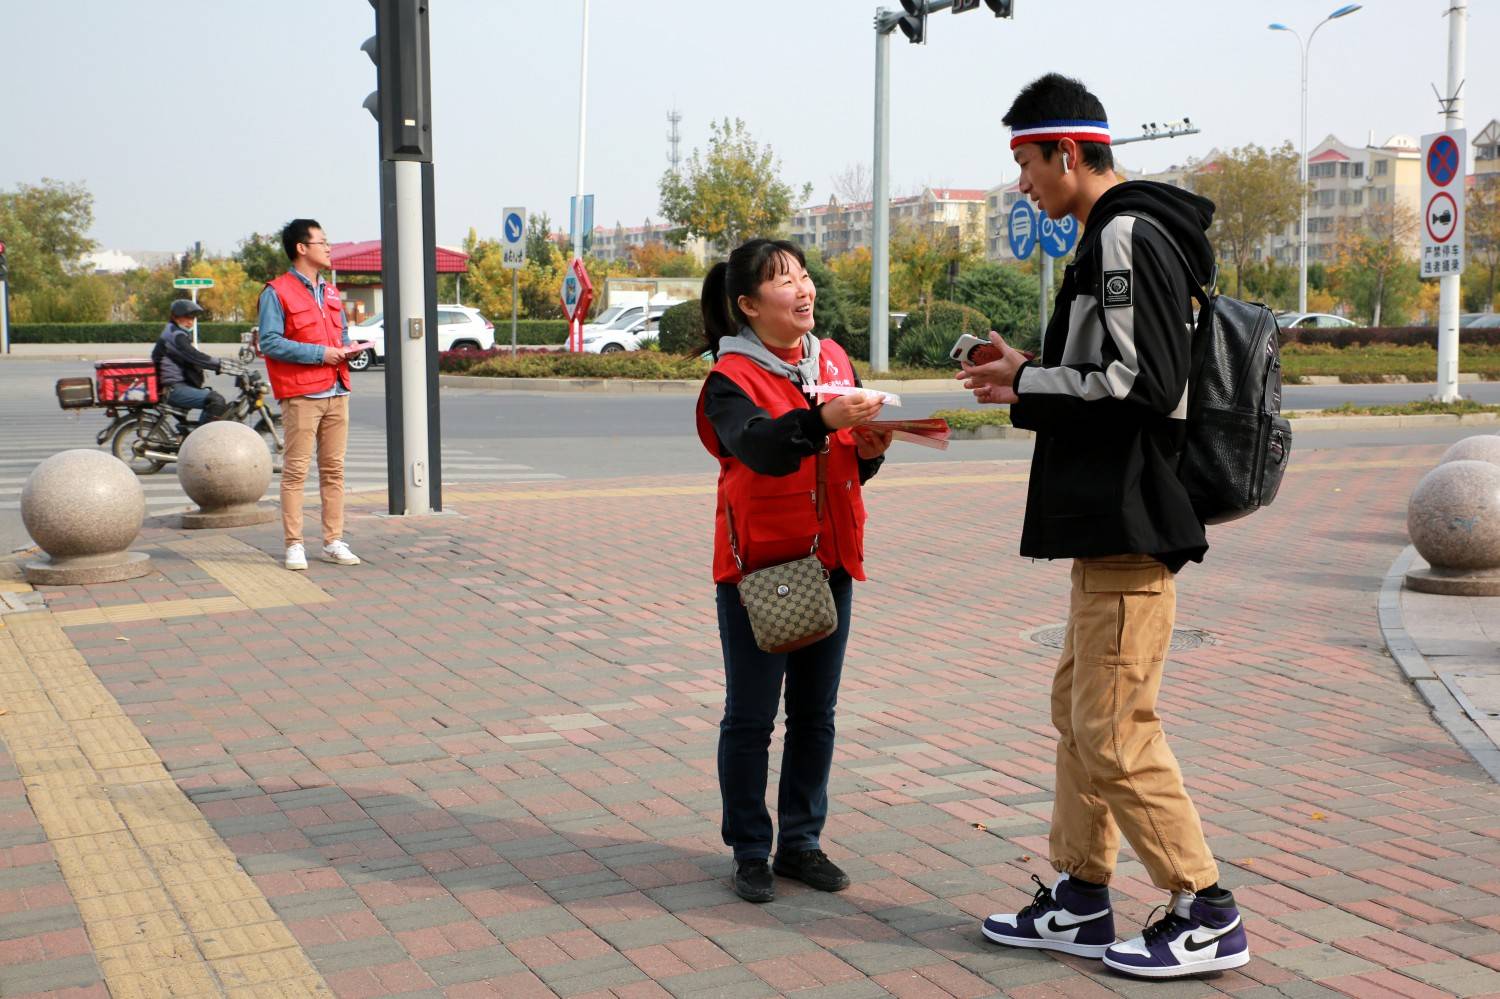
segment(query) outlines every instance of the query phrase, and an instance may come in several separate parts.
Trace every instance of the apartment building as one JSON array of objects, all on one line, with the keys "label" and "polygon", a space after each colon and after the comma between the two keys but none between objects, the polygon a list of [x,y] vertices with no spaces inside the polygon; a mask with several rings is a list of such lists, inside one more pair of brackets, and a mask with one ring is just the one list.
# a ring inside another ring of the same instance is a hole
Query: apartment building
[{"label": "apartment building", "polygon": [[[903,226],[914,226],[937,235],[953,235],[963,241],[980,241],[985,235],[985,192],[979,189],[929,188],[916,195],[890,199],[889,218],[893,233]],[[799,209],[790,220],[788,238],[806,248],[818,248],[825,258],[872,245],[873,210],[871,202],[843,203],[832,195],[827,203]]]},{"label": "apartment building", "polygon": [[[651,242],[667,242],[669,236],[677,227],[668,223],[652,224],[648,221],[646,225],[632,227],[624,227],[617,223],[615,228],[595,227],[589,251],[593,257],[610,260],[629,260],[631,250]],[[703,238],[693,238],[685,241],[680,249],[691,254],[699,265],[704,264],[709,249]]]}]

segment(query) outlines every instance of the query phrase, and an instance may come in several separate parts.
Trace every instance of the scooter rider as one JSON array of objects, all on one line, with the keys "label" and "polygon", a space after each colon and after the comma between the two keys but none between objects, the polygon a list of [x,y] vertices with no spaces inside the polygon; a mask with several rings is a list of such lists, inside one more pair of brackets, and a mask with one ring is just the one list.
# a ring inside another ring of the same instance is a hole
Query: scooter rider
[{"label": "scooter rider", "polygon": [[202,409],[198,426],[220,417],[229,407],[225,398],[217,392],[204,386],[204,370],[222,372],[222,361],[195,348],[192,335],[199,315],[206,310],[189,299],[179,299],[172,302],[169,319],[152,351],[152,359],[157,371],[161,397],[168,404],[185,410]]}]

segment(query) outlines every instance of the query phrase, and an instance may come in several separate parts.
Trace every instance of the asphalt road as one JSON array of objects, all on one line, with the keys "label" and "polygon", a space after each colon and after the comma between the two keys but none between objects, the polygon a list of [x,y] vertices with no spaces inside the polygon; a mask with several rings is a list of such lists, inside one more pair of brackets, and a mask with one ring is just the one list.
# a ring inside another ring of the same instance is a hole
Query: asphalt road
[{"label": "asphalt road", "polygon": [[[545,393],[479,389],[447,389],[441,402],[445,447],[445,480],[552,478],[592,479],[652,474],[711,473],[712,467],[695,436],[692,394]],[[56,404],[53,388],[56,378],[92,373],[90,361],[0,361],[0,552],[28,544],[17,509],[20,486],[32,466],[48,454],[71,447],[95,447],[94,434],[104,426],[102,410],[65,413]],[[363,449],[360,462],[363,488],[375,488],[383,478],[384,369],[356,374],[351,423]],[[1414,400],[1430,396],[1432,385],[1290,386],[1284,394],[1287,408],[1328,408],[1348,401],[1373,404]],[[1471,434],[1473,429],[1453,426],[1420,430],[1307,432],[1297,436],[1296,449],[1359,447],[1452,441]],[[889,455],[893,462],[1024,459],[1030,456],[1031,441],[955,441],[947,452],[900,444]],[[907,393],[897,416],[916,418],[938,409],[973,406],[972,396],[960,390],[941,393]],[[176,483],[170,468],[142,481],[161,504],[178,495],[168,483]],[[1464,384],[1463,394],[1488,403],[1500,403],[1500,383]]]}]

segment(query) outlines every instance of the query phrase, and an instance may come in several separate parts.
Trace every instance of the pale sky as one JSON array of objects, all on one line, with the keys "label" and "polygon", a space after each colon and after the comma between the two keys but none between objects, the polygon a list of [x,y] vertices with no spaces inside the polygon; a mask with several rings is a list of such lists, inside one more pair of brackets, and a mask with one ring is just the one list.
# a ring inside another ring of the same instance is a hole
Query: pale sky
[{"label": "pale sky", "polygon": [[[0,189],[48,177],[85,182],[96,198],[93,236],[105,248],[178,249],[200,238],[210,251],[227,252],[248,232],[273,230],[293,215],[317,217],[335,241],[378,238],[376,125],[360,104],[374,87],[375,69],[358,47],[373,32],[374,12],[364,0],[3,0],[0,4],[0,58],[6,95],[0,105]],[[1191,118],[1202,134],[1122,147],[1119,158],[1132,170],[1157,170],[1218,147],[1298,141],[1299,71],[1297,41],[1265,24],[1281,20],[1306,35],[1340,0],[1017,0],[1015,20],[997,20],[987,10],[932,15],[925,47],[892,38],[892,186],[898,194],[926,184],[984,188],[1016,178],[1001,117],[1018,88],[1050,69],[1078,76],[1103,100],[1116,135],[1135,134],[1142,122]],[[657,184],[667,164],[667,112],[681,112],[682,155],[705,145],[711,119],[737,116],[780,156],[785,181],[814,184],[814,200],[826,199],[836,173],[872,158],[874,33],[872,0],[591,0],[586,191],[595,194],[597,225],[659,220]],[[433,0],[431,19],[437,237],[458,244],[471,226],[496,238],[503,205],[545,210],[562,229],[576,177],[581,0]],[[1308,143],[1332,132],[1350,144],[1439,130],[1442,123],[1432,88],[1446,80],[1448,0],[1369,0],[1361,11],[1323,26],[1312,48]],[[1464,109],[1471,136],[1500,112],[1500,62],[1485,55],[1500,34],[1496,3],[1472,0]]]}]

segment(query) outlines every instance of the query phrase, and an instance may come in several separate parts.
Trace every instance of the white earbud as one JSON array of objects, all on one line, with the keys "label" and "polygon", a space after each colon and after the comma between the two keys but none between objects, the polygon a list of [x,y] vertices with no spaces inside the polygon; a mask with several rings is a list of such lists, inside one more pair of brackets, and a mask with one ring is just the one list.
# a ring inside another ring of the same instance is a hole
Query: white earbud
[{"label": "white earbud", "polygon": [[1069,157],[1065,152],[1062,156],[1062,170],[1063,174],[1067,174],[1070,169]]}]

